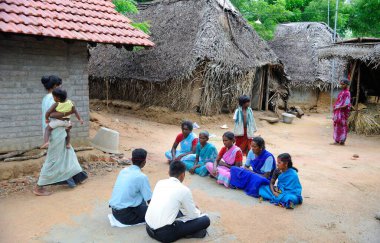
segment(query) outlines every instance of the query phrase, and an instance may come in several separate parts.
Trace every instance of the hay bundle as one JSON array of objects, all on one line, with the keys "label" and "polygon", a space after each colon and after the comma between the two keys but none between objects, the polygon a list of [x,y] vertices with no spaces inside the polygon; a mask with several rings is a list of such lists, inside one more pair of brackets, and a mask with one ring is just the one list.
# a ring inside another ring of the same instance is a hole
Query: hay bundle
[{"label": "hay bundle", "polygon": [[358,110],[360,111],[355,111],[351,113],[349,118],[348,121],[349,130],[354,132],[358,134],[371,135],[379,135],[380,133],[380,124],[377,120],[375,114],[370,112],[367,110]]}]

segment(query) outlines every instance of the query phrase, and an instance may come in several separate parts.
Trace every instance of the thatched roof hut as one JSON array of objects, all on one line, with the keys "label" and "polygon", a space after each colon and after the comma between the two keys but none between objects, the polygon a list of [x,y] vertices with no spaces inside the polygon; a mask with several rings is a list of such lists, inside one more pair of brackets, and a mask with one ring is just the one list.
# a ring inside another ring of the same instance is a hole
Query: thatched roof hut
[{"label": "thatched roof hut", "polygon": [[[285,70],[291,80],[290,87],[316,88],[323,90],[330,86],[331,80],[331,71],[332,65],[330,60],[318,60],[318,48],[329,45],[329,44],[333,43],[333,31],[325,23],[311,22],[298,22],[296,23],[279,24],[276,30],[274,39],[268,43],[274,51],[285,65]],[[333,80],[334,87],[338,85],[338,80],[342,73],[342,67],[340,62],[336,67],[338,75],[337,74]]]},{"label": "thatched roof hut", "polygon": [[[357,38],[343,41],[319,49],[319,58],[322,60],[328,60],[335,59],[344,61],[348,67],[348,76],[351,81],[350,90],[355,112],[351,115],[349,123],[351,130],[368,135],[369,134],[380,134],[380,115],[379,117],[380,107],[380,38]],[[359,109],[359,103],[365,103],[368,109],[362,110]]]},{"label": "thatched roof hut", "polygon": [[170,1],[158,1],[140,4],[138,15],[131,17],[137,20],[149,21],[151,28],[151,38],[157,47],[151,49],[132,52],[110,46],[100,45],[90,50],[90,97],[95,98],[105,98],[106,82],[110,99],[123,99],[140,102],[146,105],[157,105],[164,106],[177,110],[187,110],[197,108],[202,114],[209,115],[219,113],[223,110],[232,111],[236,106],[236,100],[239,95],[248,94],[253,96],[252,104],[253,108],[262,109],[267,107],[274,108],[285,100],[288,93],[287,84],[282,65],[270,47],[257,34],[228,1],[214,0],[172,0]]}]

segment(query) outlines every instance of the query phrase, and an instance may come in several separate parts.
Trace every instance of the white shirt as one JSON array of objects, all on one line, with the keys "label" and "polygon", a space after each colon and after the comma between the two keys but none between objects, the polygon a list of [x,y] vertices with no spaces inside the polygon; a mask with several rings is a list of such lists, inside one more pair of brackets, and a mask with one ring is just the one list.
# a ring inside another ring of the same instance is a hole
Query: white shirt
[{"label": "white shirt", "polygon": [[146,223],[154,230],[162,227],[167,225],[171,225],[176,219],[180,209],[183,214],[187,220],[192,219],[200,217],[200,211],[196,207],[193,201],[192,194],[189,188],[184,185],[176,178],[170,177],[169,179],[161,180],[157,183],[154,189],[152,198],[145,216]]}]

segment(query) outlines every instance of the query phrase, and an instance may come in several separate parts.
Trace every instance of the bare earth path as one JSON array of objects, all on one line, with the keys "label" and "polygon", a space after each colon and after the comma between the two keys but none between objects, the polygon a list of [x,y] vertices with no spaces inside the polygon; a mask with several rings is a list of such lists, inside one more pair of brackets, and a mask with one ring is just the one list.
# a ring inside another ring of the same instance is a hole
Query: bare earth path
[{"label": "bare earth path", "polygon": [[[313,114],[296,120],[292,125],[282,124],[270,125],[264,122],[259,122],[259,133],[267,141],[267,149],[276,155],[283,152],[288,152],[293,156],[294,164],[299,170],[299,174],[303,188],[304,203],[292,211],[271,205],[267,202],[259,203],[257,199],[245,195],[242,191],[226,189],[209,178],[187,175],[185,182],[192,189],[195,200],[199,207],[211,216],[212,224],[205,242],[285,242],[380,242],[380,221],[374,219],[374,214],[380,210],[380,161],[380,138],[350,135],[346,146],[331,146],[331,122],[320,114]],[[16,193],[0,200],[0,242],[151,242],[142,225],[123,229],[110,227],[106,217],[109,212],[108,202],[118,171],[113,171],[102,177],[98,176],[89,179],[88,182],[74,189],[58,188],[51,197],[36,197],[30,192]],[[149,151],[148,164],[143,171],[149,176],[152,188],[158,180],[167,177],[167,165],[163,154],[171,145],[175,137],[180,131],[179,126],[167,125],[144,120],[135,117],[100,112],[93,115],[103,124],[120,132],[121,148],[129,157],[131,148],[144,147]],[[233,124],[227,115],[219,123],[201,124],[202,129],[206,129],[218,136],[217,141],[213,141],[219,149],[223,143],[219,140],[224,131],[218,127],[226,122],[230,128]],[[91,136],[95,134],[98,125],[92,124]],[[350,160],[353,153],[361,157],[357,160]]]}]

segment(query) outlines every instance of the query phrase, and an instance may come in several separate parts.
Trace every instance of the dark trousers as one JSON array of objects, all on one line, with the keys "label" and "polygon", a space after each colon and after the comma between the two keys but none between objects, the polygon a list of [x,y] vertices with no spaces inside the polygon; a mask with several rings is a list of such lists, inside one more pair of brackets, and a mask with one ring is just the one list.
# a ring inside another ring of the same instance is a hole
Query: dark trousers
[{"label": "dark trousers", "polygon": [[145,215],[148,207],[144,201],[138,206],[136,207],[130,207],[123,209],[120,210],[112,209],[112,213],[113,215],[120,223],[128,225],[132,225],[140,223],[145,222]]},{"label": "dark trousers", "polygon": [[146,229],[149,236],[161,242],[173,242],[182,238],[191,238],[195,237],[200,238],[206,236],[206,230],[210,224],[210,219],[206,216],[202,216],[202,217],[185,222],[179,221],[181,220],[177,220],[171,225],[167,225],[163,227],[159,228],[155,230],[151,229],[147,224]]}]

